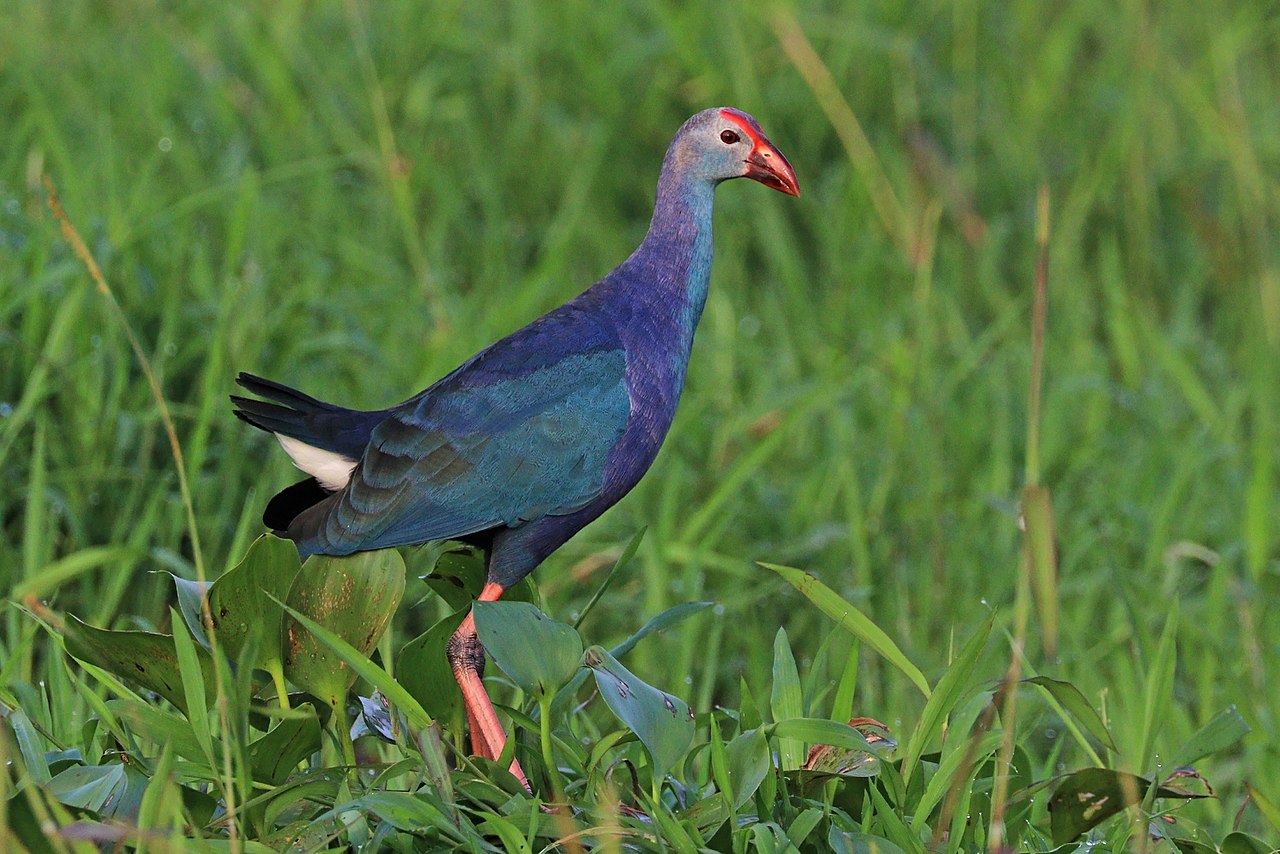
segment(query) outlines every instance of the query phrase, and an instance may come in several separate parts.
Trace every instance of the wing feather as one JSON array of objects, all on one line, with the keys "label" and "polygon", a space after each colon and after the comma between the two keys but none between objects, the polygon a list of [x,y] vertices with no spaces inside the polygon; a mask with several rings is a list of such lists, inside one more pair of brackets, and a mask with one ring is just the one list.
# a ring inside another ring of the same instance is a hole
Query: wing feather
[{"label": "wing feather", "polygon": [[631,413],[625,380],[626,356],[621,348],[613,345],[567,354],[555,361],[544,359],[529,371],[504,376],[483,364],[452,374],[416,398],[395,409],[374,429],[364,454],[345,489],[295,519],[288,531],[307,551],[342,553],[463,536],[499,526],[516,526],[547,515],[563,515],[581,509],[601,494],[608,455],[623,433]]}]

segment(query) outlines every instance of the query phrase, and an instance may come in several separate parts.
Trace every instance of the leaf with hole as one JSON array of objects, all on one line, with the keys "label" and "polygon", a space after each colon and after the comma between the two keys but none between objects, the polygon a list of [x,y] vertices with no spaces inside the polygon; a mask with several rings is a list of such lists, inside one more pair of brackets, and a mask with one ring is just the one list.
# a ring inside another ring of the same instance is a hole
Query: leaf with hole
[{"label": "leaf with hole", "polygon": [[695,727],[694,718],[686,702],[646,684],[620,664],[609,652],[598,646],[594,646],[585,651],[584,662],[594,673],[601,696],[616,716],[636,734],[647,749],[653,762],[653,776],[657,781],[685,755],[693,738]]},{"label": "leaf with hole", "polygon": [[[314,556],[308,559],[293,581],[286,603],[291,612],[302,615],[343,641],[367,659],[388,625],[405,589],[405,567],[399,553],[392,548],[342,557]],[[357,677],[357,672],[338,652],[296,618],[285,620],[283,659],[285,674],[290,681],[335,708]]]},{"label": "leaf with hole", "polygon": [[[1141,802],[1152,785],[1150,781],[1132,774],[1101,768],[1088,768],[1070,774],[1057,786],[1048,803],[1053,841],[1058,845],[1073,841],[1102,822],[1128,806]],[[1161,786],[1157,788],[1156,797],[1185,800],[1203,798],[1209,795]]]},{"label": "leaf with hole", "polygon": [[574,675],[582,659],[582,640],[572,627],[554,620],[528,602],[475,602],[472,611],[478,636],[488,653],[507,676],[529,694],[540,696],[561,686]]}]

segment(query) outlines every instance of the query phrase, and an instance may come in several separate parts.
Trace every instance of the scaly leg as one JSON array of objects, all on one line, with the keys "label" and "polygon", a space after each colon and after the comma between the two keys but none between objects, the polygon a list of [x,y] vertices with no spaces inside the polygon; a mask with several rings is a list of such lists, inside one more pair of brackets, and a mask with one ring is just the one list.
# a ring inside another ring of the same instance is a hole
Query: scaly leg
[{"label": "scaly leg", "polygon": [[[505,749],[506,737],[482,681],[485,654],[476,632],[473,616],[469,613],[448,643],[447,652],[452,671],[461,690],[467,714],[473,753],[492,760],[497,760]],[[502,587],[494,583],[487,583],[478,597],[479,601],[496,601],[504,592]],[[513,760],[509,771],[529,790],[529,783],[518,763]]]}]

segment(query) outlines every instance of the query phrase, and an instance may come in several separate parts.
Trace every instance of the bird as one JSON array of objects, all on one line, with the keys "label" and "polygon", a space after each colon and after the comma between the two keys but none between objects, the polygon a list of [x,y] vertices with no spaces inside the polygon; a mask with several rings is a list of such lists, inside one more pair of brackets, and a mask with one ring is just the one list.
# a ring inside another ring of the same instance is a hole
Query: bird
[{"label": "bird", "polygon": [[[239,373],[235,382],[254,397],[231,395],[236,417],[275,436],[290,459],[309,477],[281,491],[265,506],[263,524],[295,543],[301,556],[334,555],[457,539],[483,548],[487,578],[477,600],[492,602],[628,493],[651,467],[670,428],[685,381],[695,333],[708,293],[712,260],[712,197],[719,183],[744,176],[793,197],[801,195],[794,169],[750,114],[729,106],[699,111],[680,126],[662,160],[650,225],[639,247],[617,267],[578,296],[487,347],[418,394],[391,408],[369,411],[343,408],[250,373]],[[470,613],[448,643],[447,656],[464,699],[473,753],[496,761],[507,739],[482,683],[485,654]],[[510,769],[528,787],[517,762]]]}]

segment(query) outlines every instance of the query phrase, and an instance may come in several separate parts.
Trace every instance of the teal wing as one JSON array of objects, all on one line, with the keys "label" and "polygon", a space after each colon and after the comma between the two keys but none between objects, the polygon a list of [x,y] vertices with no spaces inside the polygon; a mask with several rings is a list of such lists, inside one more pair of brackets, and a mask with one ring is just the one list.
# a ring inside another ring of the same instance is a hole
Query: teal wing
[{"label": "teal wing", "polygon": [[483,354],[411,401],[395,409],[375,429],[347,487],[299,516],[288,529],[302,551],[337,554],[463,536],[499,526],[515,526],[548,515],[564,515],[583,508],[602,493],[606,464],[631,415],[625,379],[626,353],[616,345],[521,362],[517,373],[502,352]]}]

